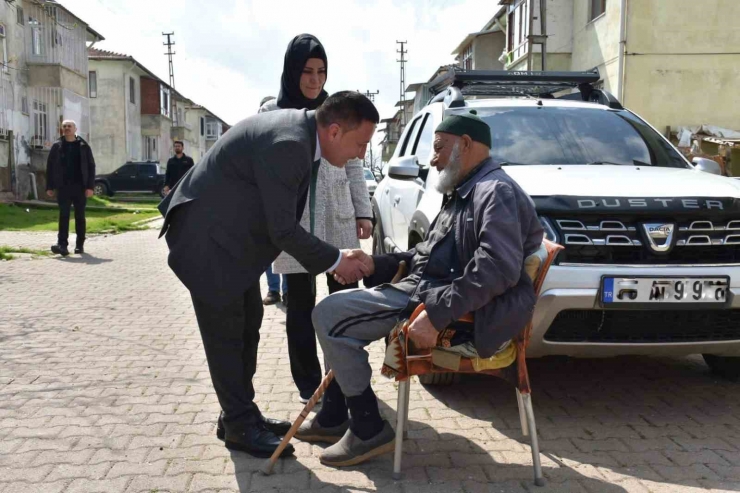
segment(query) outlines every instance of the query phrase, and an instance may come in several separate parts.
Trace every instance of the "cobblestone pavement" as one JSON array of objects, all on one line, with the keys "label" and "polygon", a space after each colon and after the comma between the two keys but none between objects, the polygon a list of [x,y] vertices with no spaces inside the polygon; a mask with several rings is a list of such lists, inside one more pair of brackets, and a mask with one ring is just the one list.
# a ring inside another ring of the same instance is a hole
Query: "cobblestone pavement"
[{"label": "cobblestone pavement", "polygon": [[[624,358],[605,360],[542,359],[530,361],[534,403],[547,487],[533,486],[530,449],[520,431],[514,390],[496,380],[475,376],[449,388],[425,388],[416,382],[412,385],[409,441],[405,442],[404,480],[392,481],[390,455],[353,468],[337,470],[319,465],[320,446],[296,442],[296,458],[281,460],[274,475],[266,478],[258,471],[264,460],[226,450],[214,434],[218,411],[188,293],[166,267],[166,243],[156,240],[155,230],[96,238],[87,245],[89,255],[65,258],[21,259],[0,263],[0,492],[219,492],[223,491],[412,492],[661,492],[740,491],[740,421],[738,385],[713,379],[699,359]],[[265,314],[256,380],[259,405],[268,416],[294,418],[301,408],[288,368],[283,311],[270,306]],[[375,382],[384,415],[395,417],[395,384],[379,376]],[[382,343],[371,346],[375,368],[381,364]]]}]

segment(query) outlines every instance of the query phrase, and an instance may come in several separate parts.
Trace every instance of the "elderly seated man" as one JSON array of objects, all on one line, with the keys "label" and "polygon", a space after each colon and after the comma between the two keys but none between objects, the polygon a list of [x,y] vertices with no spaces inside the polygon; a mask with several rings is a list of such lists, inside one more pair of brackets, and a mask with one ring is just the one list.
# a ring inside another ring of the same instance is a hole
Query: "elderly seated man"
[{"label": "elderly seated man", "polygon": [[[472,343],[480,357],[490,357],[522,329],[529,319],[536,301],[531,280],[524,272],[524,259],[540,247],[544,235],[531,199],[490,156],[491,134],[489,126],[472,112],[447,116],[436,130],[431,164],[440,171],[437,187],[446,197],[442,210],[433,224],[427,240],[409,252],[369,257],[360,251],[352,252],[364,262],[371,274],[364,281],[371,288],[342,291],[327,297],[313,311],[313,320],[328,366],[334,370],[335,379],[327,389],[321,411],[301,426],[295,436],[301,440],[334,443],[321,454],[321,463],[338,467],[358,464],[370,458],[394,450],[394,432],[389,423],[381,418],[376,397],[370,385],[372,371],[365,348],[370,342],[387,337],[399,319],[406,318],[422,302],[426,309],[409,327],[409,336],[417,348],[435,347],[440,331],[467,313],[475,313],[474,329],[457,333],[453,344]],[[396,284],[389,284],[402,260],[409,266],[409,275]]]}]

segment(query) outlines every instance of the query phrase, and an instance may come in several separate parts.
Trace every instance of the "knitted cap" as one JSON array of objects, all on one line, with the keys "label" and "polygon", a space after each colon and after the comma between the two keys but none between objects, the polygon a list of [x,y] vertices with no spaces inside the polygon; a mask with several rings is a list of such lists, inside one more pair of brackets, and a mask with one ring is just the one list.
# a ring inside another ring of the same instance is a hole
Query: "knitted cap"
[{"label": "knitted cap", "polygon": [[485,121],[478,117],[476,110],[470,110],[469,113],[454,114],[446,117],[436,128],[435,132],[440,132],[447,133],[459,136],[468,135],[472,140],[482,143],[491,149],[491,131],[489,126]]}]

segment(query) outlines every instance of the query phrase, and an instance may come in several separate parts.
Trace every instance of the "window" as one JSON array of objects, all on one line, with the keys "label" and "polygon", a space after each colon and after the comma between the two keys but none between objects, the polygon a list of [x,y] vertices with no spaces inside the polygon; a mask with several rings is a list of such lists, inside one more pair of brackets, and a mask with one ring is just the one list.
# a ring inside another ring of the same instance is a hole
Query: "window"
[{"label": "window", "polygon": [[119,168],[116,172],[116,174],[132,176],[136,174],[137,170],[137,165],[133,164],[127,164]]},{"label": "window", "polygon": [[39,21],[34,18],[29,18],[29,24],[31,28],[32,54],[36,56],[42,55],[42,40],[41,25]]},{"label": "window", "polygon": [[141,164],[139,165],[138,166],[138,173],[140,176],[143,175],[156,175],[157,173],[156,165],[152,164]]},{"label": "window", "polygon": [[157,147],[158,137],[144,136],[143,138],[144,160],[151,161],[158,161],[158,152]]},{"label": "window", "polygon": [[204,117],[200,117],[200,135],[203,136],[205,135],[205,121]]},{"label": "window", "polygon": [[22,8],[21,7],[16,5],[17,23],[21,25],[25,24],[24,16],[24,12]]},{"label": "window", "polygon": [[135,81],[133,77],[129,77],[129,100],[131,104],[136,104],[135,87]]},{"label": "window", "polygon": [[512,165],[583,165],[594,163],[682,168],[687,168],[685,161],[661,136],[640,119],[626,111],[606,111],[599,109],[545,107],[541,108],[523,108],[501,107],[496,109],[482,110],[477,114],[491,127],[492,143],[491,156],[498,162],[508,162]]},{"label": "window", "polygon": [[8,64],[8,57],[7,50],[5,26],[2,24],[0,24],[0,44],[3,46],[0,46],[0,55],[2,58],[0,62],[2,65],[2,71],[6,73],[10,72],[9,71]]},{"label": "window", "polygon": [[178,106],[177,111],[177,125],[180,126],[184,126],[183,114],[183,110],[182,107]]},{"label": "window", "polygon": [[412,121],[408,131],[406,134],[406,138],[403,143],[399,157],[404,156],[406,152],[407,148],[409,144],[414,142],[416,138],[416,132],[418,132],[417,124],[421,117],[419,117]]},{"label": "window", "polygon": [[42,145],[47,139],[48,120],[47,109],[47,104],[34,99],[33,104],[33,113],[34,135],[34,145]]},{"label": "window", "polygon": [[22,96],[21,101],[21,109],[23,114],[29,114],[28,99],[26,96]]},{"label": "window", "polygon": [[473,43],[471,43],[463,50],[462,55],[460,66],[465,70],[473,70]]},{"label": "window", "polygon": [[167,117],[171,117],[171,109],[170,92],[169,88],[160,85],[160,90],[161,114]]},{"label": "window", "polygon": [[364,174],[365,180],[375,180],[375,177],[370,169],[365,168],[364,170]]},{"label": "window", "polygon": [[97,72],[95,71],[89,71],[89,97],[92,98],[96,98],[97,96]]},{"label": "window", "polygon": [[219,129],[219,125],[218,121],[214,120],[206,121],[206,139],[217,139],[220,135]]},{"label": "window", "polygon": [[589,20],[593,20],[605,13],[606,4],[606,0],[590,0],[591,8]]},{"label": "window", "polygon": [[430,162],[431,158],[432,145],[434,137],[434,121],[431,115],[427,114],[425,117],[421,131],[417,139],[416,147],[413,153],[418,159],[419,165],[424,166],[428,166]]}]

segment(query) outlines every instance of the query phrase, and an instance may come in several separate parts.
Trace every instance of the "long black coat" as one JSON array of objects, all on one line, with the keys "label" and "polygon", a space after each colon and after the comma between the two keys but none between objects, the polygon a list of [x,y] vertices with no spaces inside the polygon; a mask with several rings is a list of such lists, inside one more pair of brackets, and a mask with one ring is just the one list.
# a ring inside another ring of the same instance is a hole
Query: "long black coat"
[{"label": "long black coat", "polygon": [[[55,190],[60,188],[64,183],[63,154],[63,145],[64,137],[60,137],[52,146],[47,159],[46,178],[47,179],[46,190]],[[82,175],[83,183],[86,189],[94,189],[96,170],[96,166],[90,146],[85,140],[78,136],[76,138],[80,143],[80,164]]]},{"label": "long black coat", "polygon": [[281,251],[286,251],[295,258],[313,275],[330,269],[339,257],[339,250],[308,233],[298,223],[305,204],[312,170],[316,148],[316,122],[313,110],[285,110],[254,115],[231,128],[181,180],[159,206],[166,219],[162,230],[170,249],[168,264],[194,296],[214,306],[222,306],[235,298],[256,282]]}]

